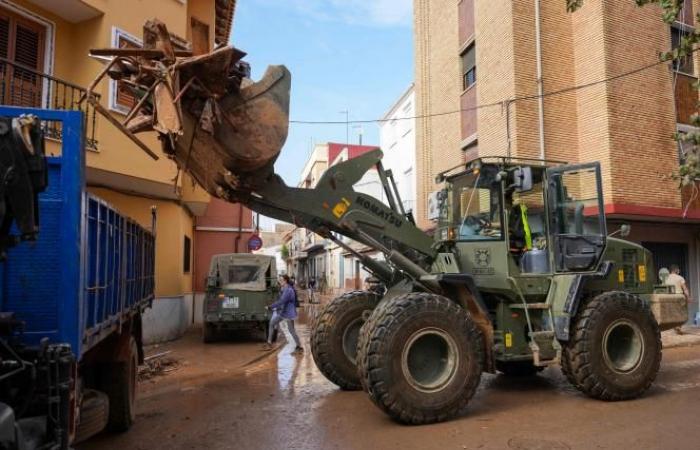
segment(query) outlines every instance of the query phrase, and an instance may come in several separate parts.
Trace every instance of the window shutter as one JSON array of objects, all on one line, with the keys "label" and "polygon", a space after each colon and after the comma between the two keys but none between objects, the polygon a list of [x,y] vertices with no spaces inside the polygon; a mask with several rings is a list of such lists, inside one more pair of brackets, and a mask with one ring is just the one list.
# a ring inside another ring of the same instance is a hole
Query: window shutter
[{"label": "window shutter", "polygon": [[10,49],[11,60],[20,65],[27,68],[13,67],[12,82],[12,93],[11,100],[12,104],[20,106],[41,106],[42,92],[42,85],[41,78],[32,71],[43,72],[43,52],[45,33],[43,27],[26,22],[20,19],[15,19],[13,25],[10,29],[14,28],[14,42],[10,41],[12,45]]},{"label": "window shutter", "polygon": [[9,18],[0,16],[0,58],[5,58],[6,60],[9,56],[10,30],[10,23]]}]

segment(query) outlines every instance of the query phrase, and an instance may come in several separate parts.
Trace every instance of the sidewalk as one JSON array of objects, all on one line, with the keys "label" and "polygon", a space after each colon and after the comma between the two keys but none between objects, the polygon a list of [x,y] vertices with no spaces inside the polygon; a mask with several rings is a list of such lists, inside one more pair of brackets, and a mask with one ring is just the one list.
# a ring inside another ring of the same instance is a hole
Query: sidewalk
[{"label": "sidewalk", "polygon": [[674,330],[665,331],[661,333],[663,348],[685,347],[697,345],[700,345],[700,327],[692,326],[684,326],[682,329],[683,334],[679,334]]}]

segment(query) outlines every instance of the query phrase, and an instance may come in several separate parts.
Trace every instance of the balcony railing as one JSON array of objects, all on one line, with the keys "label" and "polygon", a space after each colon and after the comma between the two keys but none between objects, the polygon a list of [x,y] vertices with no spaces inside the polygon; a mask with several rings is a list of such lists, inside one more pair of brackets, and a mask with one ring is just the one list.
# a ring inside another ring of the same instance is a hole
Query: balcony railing
[{"label": "balcony railing", "polygon": [[[86,148],[96,151],[98,144],[95,133],[97,115],[93,107],[87,102],[78,103],[86,89],[68,82],[37,71],[29,67],[5,59],[0,57],[0,104],[4,105],[66,110],[79,110],[85,112]],[[62,140],[62,125],[58,122],[45,122],[44,127],[45,135],[49,138]]]}]

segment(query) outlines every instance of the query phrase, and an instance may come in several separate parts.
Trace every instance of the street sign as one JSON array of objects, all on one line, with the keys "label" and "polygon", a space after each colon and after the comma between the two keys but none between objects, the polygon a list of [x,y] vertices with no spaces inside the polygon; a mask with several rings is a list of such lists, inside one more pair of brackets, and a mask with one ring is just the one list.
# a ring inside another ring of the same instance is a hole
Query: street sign
[{"label": "street sign", "polygon": [[253,235],[249,238],[248,243],[248,247],[249,251],[256,251],[262,248],[263,244],[263,242],[259,235]]}]

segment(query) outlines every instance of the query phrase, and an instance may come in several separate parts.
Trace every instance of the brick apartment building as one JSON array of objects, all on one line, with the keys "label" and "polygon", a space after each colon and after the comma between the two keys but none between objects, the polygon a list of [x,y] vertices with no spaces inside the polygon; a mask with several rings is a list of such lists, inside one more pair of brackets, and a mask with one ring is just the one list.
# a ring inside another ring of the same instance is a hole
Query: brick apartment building
[{"label": "brick apartment building", "polygon": [[[697,303],[700,265],[700,203],[694,202],[683,216],[689,197],[669,175],[679,168],[679,151],[673,133],[687,131],[698,95],[690,86],[696,81],[700,61],[696,55],[672,66],[662,63],[628,76],[601,82],[657,62],[661,52],[668,51],[684,33],[694,30],[694,13],[700,11],[700,1],[689,1],[674,25],[663,24],[658,6],[637,7],[632,0],[587,0],[577,13],[567,13],[564,0],[540,0],[539,53],[535,0],[414,0],[416,100],[418,120],[417,131],[417,219],[422,227],[431,227],[426,215],[427,195],[435,189],[434,174],[479,156],[506,155],[578,162],[599,161],[602,165],[605,205],[611,231],[624,222],[632,225],[631,239],[653,250],[658,266],[678,263],[690,281],[691,292]],[[541,67],[542,92],[548,93],[576,86],[593,85],[542,98],[502,103],[506,100],[538,95],[538,59]],[[462,109],[456,114],[426,116]],[[496,105],[475,109],[469,109],[488,104]],[[543,120],[540,134],[540,107]]]}]

